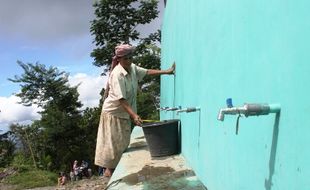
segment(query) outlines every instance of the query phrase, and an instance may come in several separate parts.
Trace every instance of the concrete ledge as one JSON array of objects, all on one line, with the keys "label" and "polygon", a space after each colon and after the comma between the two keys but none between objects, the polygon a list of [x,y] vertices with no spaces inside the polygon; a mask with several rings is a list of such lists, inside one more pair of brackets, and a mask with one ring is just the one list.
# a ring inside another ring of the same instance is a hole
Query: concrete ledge
[{"label": "concrete ledge", "polygon": [[131,142],[128,148],[122,157],[114,173],[109,182],[108,187],[109,190],[138,190],[151,189],[158,190],[165,189],[200,190],[204,190],[206,189],[202,183],[198,179],[192,169],[186,165],[184,158],[180,155],[154,158],[151,157],[144,136],[142,128],[136,126],[131,136]]}]

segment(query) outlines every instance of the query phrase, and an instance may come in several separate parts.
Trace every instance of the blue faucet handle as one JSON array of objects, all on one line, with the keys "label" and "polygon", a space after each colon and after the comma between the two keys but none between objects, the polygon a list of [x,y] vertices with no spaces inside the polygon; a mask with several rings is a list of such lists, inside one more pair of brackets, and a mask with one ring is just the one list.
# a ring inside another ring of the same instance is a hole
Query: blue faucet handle
[{"label": "blue faucet handle", "polygon": [[226,100],[226,104],[228,108],[232,108],[233,107],[232,98],[227,98]]}]

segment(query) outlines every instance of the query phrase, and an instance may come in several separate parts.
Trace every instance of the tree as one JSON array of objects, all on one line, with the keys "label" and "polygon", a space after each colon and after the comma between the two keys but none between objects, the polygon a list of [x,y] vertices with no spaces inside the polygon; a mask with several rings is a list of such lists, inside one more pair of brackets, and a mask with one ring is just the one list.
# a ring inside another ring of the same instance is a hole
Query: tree
[{"label": "tree", "polygon": [[137,53],[143,53],[145,45],[157,40],[160,38],[160,34],[158,30],[157,33],[151,34],[146,38],[143,39],[140,34],[136,29],[137,26],[141,24],[145,24],[149,23],[158,16],[158,12],[157,7],[158,1],[154,0],[121,0],[123,1],[115,0],[99,0],[93,5],[95,9],[95,14],[96,18],[91,22],[91,26],[90,30],[92,35],[96,37],[94,41],[97,47],[90,55],[94,58],[94,65],[99,66],[105,66],[105,73],[108,71],[114,54],[114,50],[115,46],[121,43],[130,43],[137,40],[141,40],[139,41],[137,49]]},{"label": "tree", "polygon": [[83,132],[80,140],[84,142],[83,145],[83,155],[81,155],[84,159],[89,161],[89,163],[94,163],[95,152],[96,144],[97,131],[100,118],[101,109],[97,107],[93,108],[87,108],[83,111],[83,115],[82,120],[80,124],[80,128],[81,127]]},{"label": "tree", "polygon": [[15,145],[14,140],[12,137],[12,132],[9,131],[3,134],[0,134],[0,167],[5,167],[8,165],[9,165],[13,158],[13,154],[15,150]]},{"label": "tree", "polygon": [[30,126],[32,125],[27,125],[11,124],[10,126],[10,130],[15,137],[16,141],[18,141],[20,147],[18,152],[20,152],[26,158],[27,158],[31,157],[32,163],[32,164],[36,169],[37,167],[37,161],[36,161],[39,155],[39,151],[37,151],[37,147],[40,137],[41,137],[40,132],[37,128]]},{"label": "tree", "polygon": [[[83,155],[83,141],[81,141],[83,131],[80,127],[82,116],[79,110],[82,105],[78,99],[79,95],[77,91],[77,86],[70,87],[68,83],[68,74],[60,71],[54,67],[47,68],[45,65],[37,63],[33,64],[29,63],[25,64],[18,60],[18,64],[23,68],[24,72],[21,76],[15,76],[14,79],[8,79],[15,83],[20,83],[21,87],[21,92],[16,95],[22,99],[21,103],[27,106],[34,104],[36,104],[42,108],[41,115],[41,120],[35,121],[29,129],[36,129],[36,132],[40,132],[40,137],[45,138],[42,140],[46,145],[43,151],[38,146],[40,143],[33,138],[34,143],[39,150],[35,153],[42,153],[38,157],[42,160],[47,157],[52,158],[52,169],[66,168],[70,167],[70,162],[78,156]],[[29,137],[31,139],[31,134],[35,134],[33,130]]]},{"label": "tree", "polygon": [[[137,99],[138,114],[141,118],[145,119],[158,120],[159,118],[159,113],[157,109],[159,107],[160,91],[160,77],[158,76],[151,76],[153,77],[146,76],[143,81],[143,84],[139,84],[141,85],[141,91],[138,92]],[[157,47],[153,45],[148,45],[146,49],[147,50],[143,55],[136,58],[135,62],[140,63],[143,67],[151,69],[160,69],[160,48]]]},{"label": "tree", "polygon": [[17,63],[25,72],[20,76],[15,75],[13,79],[9,78],[8,80],[16,83],[20,83],[21,88],[21,92],[15,95],[21,98],[21,103],[26,106],[31,106],[29,105],[35,104],[41,107],[45,106],[49,102],[54,101],[58,101],[71,89],[67,87],[68,79],[68,74],[60,71],[56,67],[51,67],[47,68],[45,65],[37,63],[34,64],[30,63],[26,64],[18,60]]}]

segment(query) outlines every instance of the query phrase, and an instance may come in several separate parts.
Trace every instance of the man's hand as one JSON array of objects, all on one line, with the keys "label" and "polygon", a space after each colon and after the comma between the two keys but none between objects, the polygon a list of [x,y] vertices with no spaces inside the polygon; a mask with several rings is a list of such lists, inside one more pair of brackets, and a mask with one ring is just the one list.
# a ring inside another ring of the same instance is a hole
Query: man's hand
[{"label": "man's hand", "polygon": [[141,116],[136,115],[133,117],[133,121],[135,125],[140,126],[141,126],[143,122],[140,117]]},{"label": "man's hand", "polygon": [[170,66],[172,67],[167,70],[167,74],[174,74],[175,72],[175,68],[176,66],[174,62],[172,66]]}]

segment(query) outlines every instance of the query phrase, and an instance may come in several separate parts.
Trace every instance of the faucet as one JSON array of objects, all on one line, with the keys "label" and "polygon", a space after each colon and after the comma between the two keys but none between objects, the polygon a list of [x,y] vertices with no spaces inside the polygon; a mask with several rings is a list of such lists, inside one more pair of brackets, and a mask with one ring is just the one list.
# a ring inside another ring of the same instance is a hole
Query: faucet
[{"label": "faucet", "polygon": [[217,119],[221,121],[224,121],[224,118],[225,114],[230,115],[237,115],[238,113],[238,116],[236,124],[236,135],[238,134],[239,126],[239,119],[241,116],[242,113],[245,117],[252,116],[267,115],[270,113],[279,113],[281,109],[281,108],[280,104],[249,104],[245,103],[243,106],[239,107],[233,107],[232,104],[231,100],[229,100],[229,105],[231,106],[226,105],[229,107],[221,109],[220,110],[218,114]]},{"label": "faucet", "polygon": [[268,115],[270,113],[276,113],[280,111],[280,105],[278,104],[251,104],[245,103],[244,105],[240,107],[236,107],[224,108],[220,109],[217,119],[221,121],[225,121],[224,120],[225,113],[227,115],[238,115],[242,114],[246,117],[251,116]]},{"label": "faucet", "polygon": [[157,108],[157,110],[163,111],[169,108],[170,107],[159,107],[161,108]]},{"label": "faucet", "polygon": [[162,107],[157,110],[166,111],[174,111],[182,109],[181,108],[181,106],[177,106],[179,107]]},{"label": "faucet", "polygon": [[176,111],[177,113],[177,115],[182,112],[187,112],[185,113],[191,112],[195,112],[200,110],[200,107],[188,107],[190,108],[180,109]]}]

